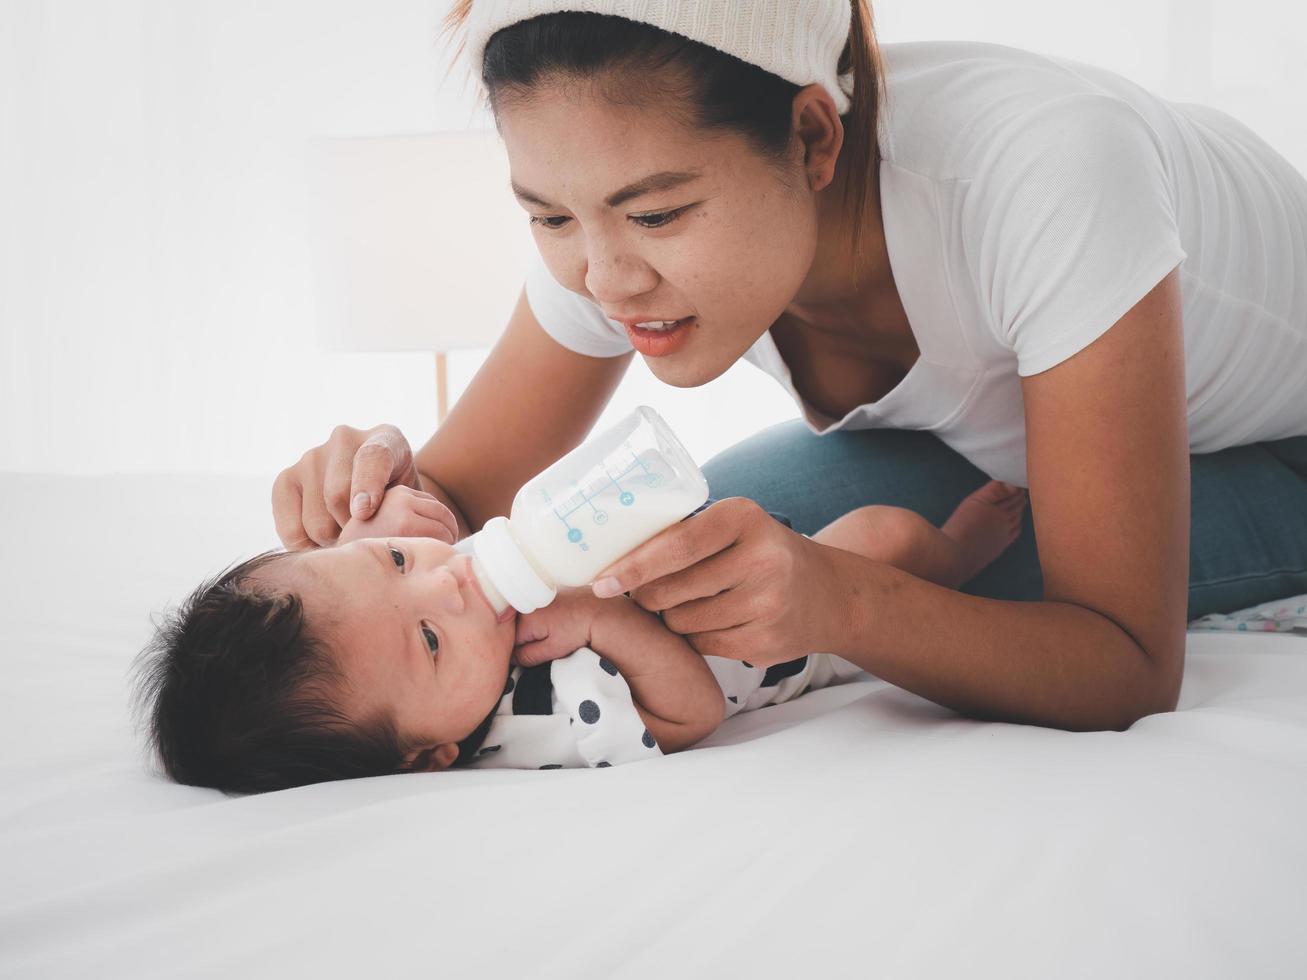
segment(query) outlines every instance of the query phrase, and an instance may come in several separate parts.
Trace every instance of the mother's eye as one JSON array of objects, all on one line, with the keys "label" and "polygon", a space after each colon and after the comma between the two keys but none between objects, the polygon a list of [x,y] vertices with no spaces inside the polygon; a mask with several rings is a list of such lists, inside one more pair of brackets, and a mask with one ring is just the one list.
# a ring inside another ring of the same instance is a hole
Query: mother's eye
[{"label": "mother's eye", "polygon": [[529,224],[533,224],[538,225],[548,230],[559,230],[569,219],[565,216],[535,216],[533,215],[529,217]]},{"label": "mother's eye", "polygon": [[437,652],[439,648],[439,640],[437,634],[428,627],[423,626],[422,631],[428,647],[433,654]]},{"label": "mother's eye", "polygon": [[631,221],[642,228],[653,229],[665,227],[675,221],[688,210],[688,206],[664,212],[650,214],[634,215],[630,216]]}]

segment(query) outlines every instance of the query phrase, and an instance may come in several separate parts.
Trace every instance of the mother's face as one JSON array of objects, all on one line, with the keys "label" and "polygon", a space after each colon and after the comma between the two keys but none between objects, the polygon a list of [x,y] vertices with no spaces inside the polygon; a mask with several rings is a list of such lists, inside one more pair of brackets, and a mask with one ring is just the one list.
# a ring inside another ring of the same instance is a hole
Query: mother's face
[{"label": "mother's face", "polygon": [[[507,148],[515,193],[530,215],[535,241],[551,273],[565,287],[596,302],[607,316],[676,319],[696,315],[688,340],[670,355],[648,359],[649,368],[661,381],[680,387],[698,386],[722,374],[773,324],[796,294],[813,261],[817,238],[816,198],[804,178],[801,148],[792,162],[789,180],[739,134],[688,129],[661,108],[612,104],[590,83],[541,82],[526,100],[500,101],[496,118]],[[662,173],[696,176],[616,202],[606,200],[623,188]]]}]

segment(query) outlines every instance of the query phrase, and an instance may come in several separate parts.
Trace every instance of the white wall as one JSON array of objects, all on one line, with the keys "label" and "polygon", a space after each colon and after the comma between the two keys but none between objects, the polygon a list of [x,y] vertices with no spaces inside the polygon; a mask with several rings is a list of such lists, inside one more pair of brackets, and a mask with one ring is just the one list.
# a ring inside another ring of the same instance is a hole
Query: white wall
[{"label": "white wall", "polygon": [[[78,474],[148,470],[220,471],[272,475],[341,422],[362,426],[394,421],[419,445],[434,426],[435,401],[430,358],[417,354],[329,354],[315,347],[306,244],[303,145],[308,136],[403,133],[487,125],[465,90],[440,82],[443,52],[435,40],[444,0],[212,0],[0,0],[0,469]],[[1211,103],[1239,117],[1307,172],[1307,15],[1278,0],[1105,0],[1092,5],[1028,0],[884,0],[874,5],[882,41],[957,38],[989,40],[1077,58],[1116,70],[1170,98]],[[762,426],[797,414],[775,384],[744,364],[702,390],[664,389],[638,361],[609,410],[611,417],[644,400],[656,404],[701,459]],[[450,379],[456,395],[485,352],[452,354]]]},{"label": "white wall", "polygon": [[1211,104],[1243,121],[1302,171],[1307,169],[1307,7],[1287,0],[1102,0],[1092,3],[1051,0],[994,0],[984,3],[951,0],[871,0],[879,36],[882,40],[961,39],[988,41],[1068,57],[1109,68],[1170,100]]}]

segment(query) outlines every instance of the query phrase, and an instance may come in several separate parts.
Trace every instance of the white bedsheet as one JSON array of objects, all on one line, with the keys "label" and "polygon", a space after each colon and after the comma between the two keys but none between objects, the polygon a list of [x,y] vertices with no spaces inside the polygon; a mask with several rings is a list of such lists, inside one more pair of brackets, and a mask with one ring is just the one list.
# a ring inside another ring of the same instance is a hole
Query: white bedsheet
[{"label": "white bedsheet", "polygon": [[149,634],[148,614],[178,601],[204,576],[276,543],[267,505],[270,481],[169,476],[82,479],[3,475],[0,483],[3,615],[0,619],[0,977],[658,977],[1299,977],[1307,975],[1307,639],[1290,634],[1192,633],[1180,711],[1146,718],[1128,732],[1083,734],[969,721],[871,677],[730,720],[700,749],[604,770],[450,772],[344,782],[243,799],[168,783],[145,769],[126,713],[125,668]]}]

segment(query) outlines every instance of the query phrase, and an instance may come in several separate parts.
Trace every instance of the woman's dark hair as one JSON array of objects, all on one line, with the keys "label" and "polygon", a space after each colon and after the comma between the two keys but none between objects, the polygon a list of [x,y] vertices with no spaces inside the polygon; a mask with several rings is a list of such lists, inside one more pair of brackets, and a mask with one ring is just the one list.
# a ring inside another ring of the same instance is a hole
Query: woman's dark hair
[{"label": "woman's dark hair", "polygon": [[[692,113],[690,120],[702,128],[738,131],[764,155],[782,161],[791,137],[791,107],[800,87],[747,62],[696,41],[639,22],[599,13],[549,13],[518,22],[494,33],[486,44],[480,77],[494,109],[505,94],[524,95],[541,79],[553,76],[600,80],[613,101],[640,102],[669,95],[669,87],[681,97],[667,104],[688,106]],[[841,155],[845,155],[849,177],[845,189],[845,209],[860,219],[852,223],[851,248],[859,256],[870,189],[878,177],[880,153],[876,137],[884,73],[867,0],[852,0],[851,33],[836,67],[840,74],[852,73],[854,85],[850,109],[841,118],[846,133]],[[445,32],[452,35],[464,25],[473,0],[457,0],[445,18]]]},{"label": "woman's dark hair", "polygon": [[278,593],[252,582],[254,572],[290,558],[290,553],[274,551],[263,553],[201,584],[161,625],[133,665],[136,716],[148,715],[148,740],[169,776],[179,783],[216,788],[231,793],[256,793],[325,781],[391,773],[401,768],[405,751],[392,720],[384,716],[359,725],[347,718],[331,699],[343,682],[320,632],[324,624],[307,624],[301,601],[294,594]]}]

